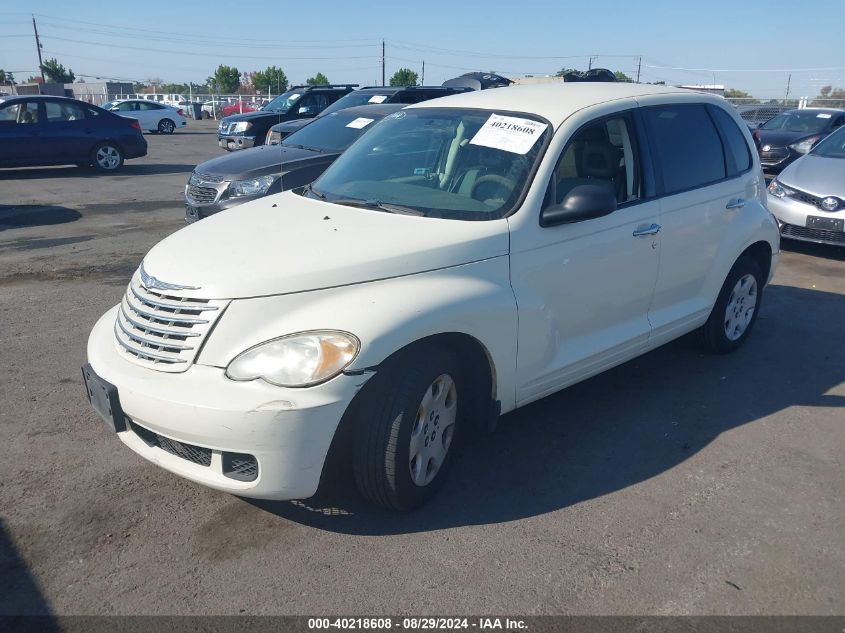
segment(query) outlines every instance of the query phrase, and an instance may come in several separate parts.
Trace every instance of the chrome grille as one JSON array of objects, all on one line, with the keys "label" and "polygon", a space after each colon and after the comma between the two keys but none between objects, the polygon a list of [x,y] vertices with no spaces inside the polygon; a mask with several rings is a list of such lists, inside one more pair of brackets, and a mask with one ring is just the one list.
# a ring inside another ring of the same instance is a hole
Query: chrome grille
[{"label": "chrome grille", "polygon": [[223,182],[224,178],[223,176],[194,172],[194,176],[200,181],[208,183],[219,183]]},{"label": "chrome grille", "polygon": [[197,203],[206,204],[214,203],[217,197],[218,193],[216,189],[208,187],[203,187],[195,185],[188,185],[186,193],[188,198],[192,201]]},{"label": "chrome grille", "polygon": [[140,277],[136,272],[121,302],[114,329],[117,346],[130,360],[161,371],[176,372],[185,371],[195,359],[206,335],[227,305],[227,301],[211,300],[176,296],[146,289],[140,282]]},{"label": "chrome grille", "polygon": [[772,163],[776,163],[786,159],[789,155],[789,150],[785,147],[772,147],[768,150],[760,150],[760,156],[761,162]]},{"label": "chrome grille", "polygon": [[[824,212],[832,212],[829,210],[824,208],[821,203],[824,197],[818,197],[813,195],[793,188],[794,193],[789,195],[791,198],[813,206]],[[841,208],[842,204],[840,201],[839,205]],[[839,209],[834,209],[833,212],[837,211]]]}]

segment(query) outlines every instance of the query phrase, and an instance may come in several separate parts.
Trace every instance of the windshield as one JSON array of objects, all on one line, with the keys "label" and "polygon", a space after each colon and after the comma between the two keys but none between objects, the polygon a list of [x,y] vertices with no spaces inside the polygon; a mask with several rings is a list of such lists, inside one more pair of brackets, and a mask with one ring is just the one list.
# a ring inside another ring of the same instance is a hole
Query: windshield
[{"label": "windshield", "polygon": [[101,106],[100,107],[106,110],[108,110],[117,105],[121,102],[118,101],[108,101]]},{"label": "windshield", "polygon": [[824,139],[811,150],[811,154],[817,156],[831,158],[845,158],[845,126],[844,126]]},{"label": "windshield", "polygon": [[286,113],[301,97],[303,93],[288,91],[275,98],[261,109],[265,111],[281,112]]},{"label": "windshield", "polygon": [[301,146],[329,153],[338,153],[343,151],[351,145],[359,136],[372,127],[374,123],[382,118],[382,114],[364,117],[346,112],[339,112],[323,116],[285,138],[281,144],[287,146]]},{"label": "windshield", "polygon": [[548,124],[533,115],[505,113],[453,108],[416,108],[392,113],[355,143],[314,183],[307,193],[336,203],[370,207],[442,218],[468,220],[490,220],[504,217],[515,207],[529,183],[529,178],[550,136]]},{"label": "windshield", "polygon": [[762,125],[760,129],[811,134],[821,132],[827,125],[832,115],[828,113],[821,113],[814,111],[799,111],[779,114]]},{"label": "windshield", "polygon": [[382,94],[375,92],[369,92],[356,91],[348,94],[338,100],[322,111],[321,116],[347,108],[372,103],[387,103],[392,94]]}]

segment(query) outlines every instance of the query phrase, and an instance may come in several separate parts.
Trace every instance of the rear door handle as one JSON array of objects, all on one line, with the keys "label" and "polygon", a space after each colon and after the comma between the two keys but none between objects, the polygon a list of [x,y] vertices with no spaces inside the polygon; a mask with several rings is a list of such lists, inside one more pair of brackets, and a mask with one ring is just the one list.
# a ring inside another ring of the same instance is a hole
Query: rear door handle
[{"label": "rear door handle", "polygon": [[747,201],[741,198],[737,198],[731,200],[727,203],[725,208],[729,210],[730,209],[736,209],[744,207]]},{"label": "rear door handle", "polygon": [[643,225],[639,227],[633,232],[633,236],[637,237],[658,234],[662,227],[658,224],[653,223],[649,225]]}]

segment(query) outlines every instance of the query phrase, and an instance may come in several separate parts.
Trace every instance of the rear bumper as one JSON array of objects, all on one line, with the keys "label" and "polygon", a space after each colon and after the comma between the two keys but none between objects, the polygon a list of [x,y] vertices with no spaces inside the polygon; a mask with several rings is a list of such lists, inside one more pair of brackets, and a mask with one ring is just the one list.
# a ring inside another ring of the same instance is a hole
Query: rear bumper
[{"label": "rear bumper", "polygon": [[[368,377],[342,375],[322,385],[306,389],[290,389],[274,386],[262,381],[238,382],[226,378],[223,369],[195,364],[183,373],[158,372],[132,363],[119,352],[114,341],[113,325],[117,308],[113,308],[97,322],[88,341],[88,361],[99,376],[117,387],[121,406],[130,424],[117,435],[124,444],[149,461],[173,473],[206,486],[246,497],[270,499],[293,499],[310,497],[317,491],[324,462],[336,429],[348,405]],[[144,440],[144,433],[133,430],[133,425],[185,445],[210,452],[210,463],[204,466]],[[259,467],[255,481],[242,481],[223,474],[225,457],[234,453],[254,456]]]},{"label": "rear bumper", "polygon": [[122,143],[125,155],[124,158],[129,159],[142,157],[147,155],[148,151],[148,145],[146,140],[142,136],[138,139],[130,139]]}]

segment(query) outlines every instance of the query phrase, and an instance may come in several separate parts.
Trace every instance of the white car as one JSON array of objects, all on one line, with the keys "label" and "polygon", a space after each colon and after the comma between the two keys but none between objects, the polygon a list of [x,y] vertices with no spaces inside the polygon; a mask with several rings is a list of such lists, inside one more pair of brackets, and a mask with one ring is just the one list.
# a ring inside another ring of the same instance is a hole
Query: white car
[{"label": "white car", "polygon": [[779,229],[765,206],[765,183],[750,134],[732,107],[719,97],[666,87],[603,83],[522,86],[461,94],[406,107],[374,125],[310,186],[256,200],[176,232],[148,252],[121,301],[98,320],[90,336],[84,375],[91,403],[126,446],[157,465],[201,484],[247,497],[278,499],[306,498],[316,492],[329,453],[346,452],[357,487],[370,501],[403,511],[424,503],[442,483],[456,454],[456,436],[491,429],[499,416],[628,360],[696,329],[710,351],[734,351],[749,337],[779,254]]},{"label": "white car", "polygon": [[138,120],[142,129],[163,134],[173,134],[176,129],[188,125],[183,109],[143,99],[128,99],[107,102],[102,107],[121,116]]}]

